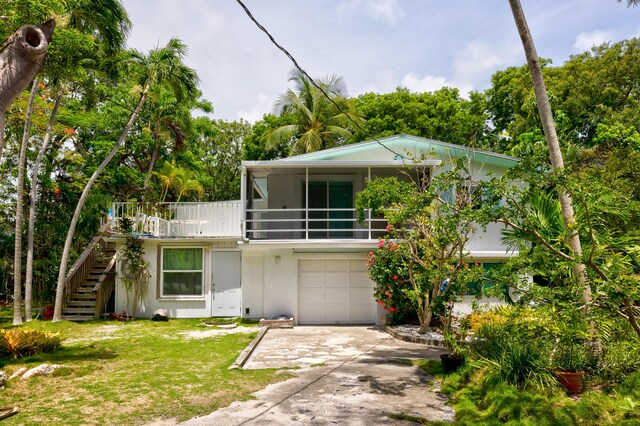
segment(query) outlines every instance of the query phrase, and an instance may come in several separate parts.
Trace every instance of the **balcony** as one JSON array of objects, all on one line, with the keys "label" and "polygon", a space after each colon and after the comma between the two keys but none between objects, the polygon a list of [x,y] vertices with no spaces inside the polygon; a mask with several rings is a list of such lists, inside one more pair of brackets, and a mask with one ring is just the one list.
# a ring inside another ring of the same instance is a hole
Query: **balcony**
[{"label": "balcony", "polygon": [[123,202],[114,203],[109,214],[111,229],[115,229],[121,218],[126,217],[131,218],[134,223],[134,232],[139,235],[149,237],[199,237],[242,238],[242,209],[240,201],[225,201],[227,202],[166,203],[150,204]]},{"label": "balcony", "polygon": [[383,218],[371,218],[368,211],[365,215],[364,225],[358,224],[356,210],[352,208],[294,208],[290,209],[247,209],[246,224],[246,237],[250,240],[317,240],[321,239],[328,240],[370,240],[382,237],[386,232],[387,221]]}]

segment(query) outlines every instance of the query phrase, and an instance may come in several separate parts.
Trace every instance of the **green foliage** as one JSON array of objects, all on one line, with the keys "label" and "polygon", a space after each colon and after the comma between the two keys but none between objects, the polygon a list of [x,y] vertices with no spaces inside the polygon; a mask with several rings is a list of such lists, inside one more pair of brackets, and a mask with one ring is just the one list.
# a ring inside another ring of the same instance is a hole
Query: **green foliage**
[{"label": "green foliage", "polygon": [[398,88],[395,92],[384,94],[367,93],[352,101],[357,109],[366,121],[362,129],[356,129],[352,141],[354,142],[403,133],[467,146],[488,147],[492,138],[490,130],[486,126],[487,118],[484,97],[477,93],[471,93],[468,100],[461,97],[458,89],[446,87],[433,92],[411,93],[408,89]]},{"label": "green foliage", "polygon": [[[453,306],[472,283],[483,280],[483,268],[465,262],[468,257],[465,247],[475,230],[490,219],[486,207],[476,208],[481,191],[474,191],[469,184],[471,177],[462,160],[448,166],[451,170],[446,172],[441,170],[432,178],[418,166],[415,180],[407,173],[407,181],[399,182],[397,178],[376,179],[356,196],[356,210],[361,221],[364,217],[364,211],[371,208],[373,216],[381,212],[391,225],[387,229],[389,235],[379,242],[378,251],[369,255],[370,278],[376,283],[376,296],[387,308],[404,309],[408,305],[412,305],[420,321],[420,332],[425,332],[434,313],[440,314],[444,320],[444,335],[451,333]],[[445,196],[454,189],[456,194]]]},{"label": "green foliage", "polygon": [[[135,320],[137,308],[137,303],[142,300],[147,291],[149,280],[151,275],[149,271],[149,263],[144,260],[144,241],[140,235],[134,232],[134,224],[131,219],[126,217],[121,219],[118,231],[123,233],[126,239],[124,245],[118,252],[118,258],[120,262],[120,280],[124,285],[126,292],[127,301],[126,308],[128,317],[130,311]],[[132,301],[132,308],[129,312],[130,293],[133,292]]]},{"label": "green foliage", "polygon": [[[342,77],[332,76],[312,82],[304,75],[295,69],[291,72],[289,80],[293,82],[296,87],[295,91],[290,89],[281,96],[274,107],[279,115],[292,115],[294,119],[292,124],[281,126],[270,131],[266,136],[267,146],[274,148],[286,143],[291,143],[290,155],[294,155],[312,152],[340,145],[352,136],[351,130],[355,122],[361,125],[364,121],[347,100],[346,85]],[[322,90],[315,86],[320,86]]]},{"label": "green foliage", "polygon": [[640,419],[638,384],[640,380],[640,374],[636,373],[630,376],[622,384],[608,392],[596,390],[585,392],[580,399],[574,400],[566,397],[564,392],[557,387],[539,388],[522,388],[504,383],[488,368],[475,365],[464,369],[461,373],[448,376],[443,383],[442,389],[452,397],[452,404],[456,412],[455,423],[461,425],[547,425],[571,424],[600,425],[637,424]]},{"label": "green foliage", "polygon": [[469,320],[472,325],[474,336],[471,347],[474,354],[492,366],[492,372],[503,382],[511,385],[523,387],[532,386],[539,386],[544,387],[553,382],[552,370],[550,360],[553,347],[555,327],[551,321],[552,317],[532,309],[514,306],[498,308],[481,314],[472,314]]},{"label": "green foliage", "polygon": [[[632,374],[640,370],[640,341],[636,340],[624,341],[611,341],[604,345],[602,358],[599,366],[598,377],[606,383],[618,383],[623,381]],[[640,376],[636,375],[636,378]]]},{"label": "green foliage", "polygon": [[22,357],[31,356],[43,352],[51,352],[57,349],[61,343],[61,338],[60,334],[37,330],[33,330],[21,328],[15,328],[13,329],[0,329],[0,357],[17,359]]}]

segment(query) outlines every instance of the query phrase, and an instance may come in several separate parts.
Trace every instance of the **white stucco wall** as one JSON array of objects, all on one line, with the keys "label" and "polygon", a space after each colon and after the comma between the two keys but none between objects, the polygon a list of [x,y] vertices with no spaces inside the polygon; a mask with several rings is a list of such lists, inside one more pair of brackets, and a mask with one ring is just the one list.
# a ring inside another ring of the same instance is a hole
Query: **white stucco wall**
[{"label": "white stucco wall", "polygon": [[[297,320],[299,316],[298,307],[298,263],[300,259],[356,259],[366,263],[366,251],[361,251],[350,253],[335,253],[335,248],[316,253],[296,252],[292,249],[273,248],[253,248],[243,252],[243,316],[254,319],[270,318],[280,315],[293,315]],[[384,311],[376,307],[376,324],[380,318]],[[373,302],[373,293],[370,298]],[[247,307],[250,313],[246,314]]]},{"label": "white stucco wall", "polygon": [[[237,248],[237,243],[229,241],[205,241],[194,239],[190,241],[146,240],[144,245],[145,253],[144,259],[149,265],[150,278],[147,292],[142,301],[138,304],[137,317],[144,318],[150,318],[154,311],[161,308],[166,310],[171,318],[202,318],[211,317],[212,309],[211,278],[212,274],[211,263],[211,256],[215,254],[215,250],[233,250]],[[181,298],[161,297],[159,277],[160,269],[159,260],[159,253],[160,247],[204,247],[203,262],[203,295],[198,297]],[[116,281],[115,302],[115,312],[123,312],[126,307],[126,293],[123,285],[118,276]],[[117,246],[118,251],[123,243],[119,242]],[[117,267],[120,271],[119,261]]]}]

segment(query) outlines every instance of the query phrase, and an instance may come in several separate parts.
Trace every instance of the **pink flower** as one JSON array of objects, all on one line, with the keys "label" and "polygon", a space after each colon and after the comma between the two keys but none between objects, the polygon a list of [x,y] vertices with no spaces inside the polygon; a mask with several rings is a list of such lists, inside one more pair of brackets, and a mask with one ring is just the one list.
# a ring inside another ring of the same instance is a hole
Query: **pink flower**
[{"label": "pink flower", "polygon": [[378,247],[378,248],[382,248],[384,245],[384,240],[379,240]]},{"label": "pink flower", "polygon": [[388,309],[390,310],[388,311],[393,312],[397,312],[397,309],[393,307],[392,307]]},{"label": "pink flower", "polygon": [[386,228],[386,231],[389,232],[392,230],[393,230],[393,226],[392,224],[388,224]]},{"label": "pink flower", "polygon": [[394,280],[398,280],[398,276],[396,275],[394,275],[393,278]]}]

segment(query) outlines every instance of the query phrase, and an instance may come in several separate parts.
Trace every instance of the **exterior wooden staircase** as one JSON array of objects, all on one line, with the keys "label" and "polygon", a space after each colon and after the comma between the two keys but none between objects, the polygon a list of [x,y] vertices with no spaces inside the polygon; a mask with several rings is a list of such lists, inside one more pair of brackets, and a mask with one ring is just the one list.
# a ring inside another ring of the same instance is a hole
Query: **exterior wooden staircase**
[{"label": "exterior wooden staircase", "polygon": [[99,318],[104,311],[110,295],[115,287],[115,271],[116,255],[115,242],[106,242],[100,234],[93,239],[89,245],[74,264],[67,275],[65,287],[65,301],[62,312],[62,319],[77,322],[93,320]]}]

